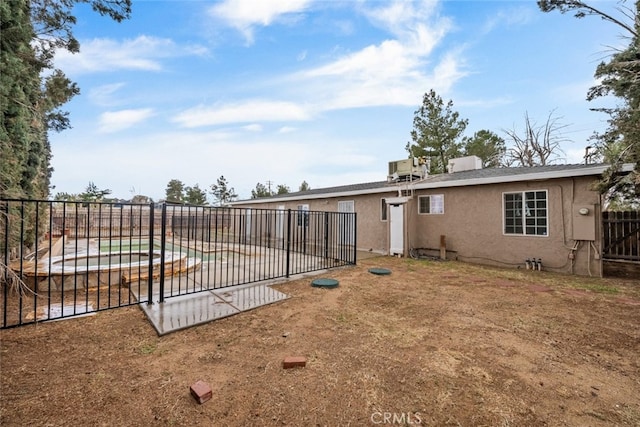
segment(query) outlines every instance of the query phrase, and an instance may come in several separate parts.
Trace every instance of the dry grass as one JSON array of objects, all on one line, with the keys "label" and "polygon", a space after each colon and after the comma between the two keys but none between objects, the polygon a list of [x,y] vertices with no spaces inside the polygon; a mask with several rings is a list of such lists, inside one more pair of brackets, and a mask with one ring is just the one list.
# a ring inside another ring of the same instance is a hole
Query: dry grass
[{"label": "dry grass", "polygon": [[[637,281],[569,277],[543,272],[498,269],[453,262],[435,262],[388,258],[364,259],[357,267],[338,270],[326,275],[340,280],[339,288],[328,290],[311,287],[308,278],[276,286],[291,296],[289,300],[159,338],[138,307],[118,309],[93,316],[2,331],[0,424],[4,426],[121,425],[280,425],[376,425],[385,420],[414,425],[640,425],[640,286]],[[189,386],[200,379],[212,385],[214,399],[199,406],[189,394]],[[307,368],[283,370],[280,363],[286,355],[302,355],[308,358]],[[366,270],[373,266],[391,268],[391,276],[374,276]]]}]

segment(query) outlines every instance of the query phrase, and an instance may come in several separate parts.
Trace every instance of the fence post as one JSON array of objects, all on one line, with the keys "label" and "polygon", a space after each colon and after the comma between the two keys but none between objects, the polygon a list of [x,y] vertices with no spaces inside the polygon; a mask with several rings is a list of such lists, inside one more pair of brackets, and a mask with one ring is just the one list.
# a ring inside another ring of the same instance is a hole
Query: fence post
[{"label": "fence post", "polygon": [[153,303],[152,294],[153,296],[153,269],[154,241],[154,218],[155,220],[154,204],[152,201],[149,206],[150,206],[149,221],[149,254],[148,277],[148,297],[147,305],[152,305]]},{"label": "fence post", "polygon": [[287,209],[287,231],[286,254],[286,278],[290,278],[290,257],[291,235],[291,209]]},{"label": "fence post", "polygon": [[[8,267],[9,265],[9,241],[10,237],[9,220],[9,201],[3,201],[0,205],[2,208],[0,216],[2,220],[0,223],[4,223],[4,240],[1,254],[3,255],[3,264]],[[3,315],[2,326],[3,328],[7,326],[7,318],[8,296],[9,286],[7,285],[8,281],[9,269],[4,267],[4,275],[3,279],[5,283],[3,287],[3,304],[2,311]]]},{"label": "fence post", "polygon": [[165,269],[165,259],[166,237],[166,203],[163,203],[162,207],[161,224],[161,238],[160,261],[159,284],[159,302],[162,303],[164,302],[164,291]]},{"label": "fence post", "polygon": [[326,261],[329,257],[329,212],[324,212],[324,257]]},{"label": "fence post", "polygon": [[355,211],[353,214],[352,212],[353,218],[353,265],[356,265],[357,261],[357,214]]}]

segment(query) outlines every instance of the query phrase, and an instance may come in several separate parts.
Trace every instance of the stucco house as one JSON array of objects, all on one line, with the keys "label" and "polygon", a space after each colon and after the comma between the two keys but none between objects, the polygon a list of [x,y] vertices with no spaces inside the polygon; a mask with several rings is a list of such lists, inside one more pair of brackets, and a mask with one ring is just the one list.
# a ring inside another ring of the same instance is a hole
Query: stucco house
[{"label": "stucco house", "polygon": [[[407,256],[431,255],[471,262],[518,268],[534,268],[583,275],[602,276],[602,199],[591,186],[608,167],[603,164],[554,165],[534,167],[482,169],[480,159],[472,157],[452,160],[449,164],[449,173],[425,176],[417,162],[407,165],[411,160],[390,162],[388,179],[382,181],[318,189],[230,203],[233,207],[357,212],[357,249],[388,255]],[[631,170],[633,165],[625,165],[625,171]]]}]

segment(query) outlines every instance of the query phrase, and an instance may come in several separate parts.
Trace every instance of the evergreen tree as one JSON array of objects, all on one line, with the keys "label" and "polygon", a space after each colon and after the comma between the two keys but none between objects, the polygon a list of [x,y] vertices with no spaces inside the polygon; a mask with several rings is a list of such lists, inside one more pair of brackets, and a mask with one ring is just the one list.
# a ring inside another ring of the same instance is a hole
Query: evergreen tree
[{"label": "evergreen tree", "polygon": [[72,14],[75,3],[89,3],[95,11],[119,21],[129,16],[131,0],[12,0],[0,2],[0,153],[0,197],[45,198],[49,195],[50,178],[52,170],[50,165],[51,153],[47,131],[60,131],[69,127],[68,113],[61,111],[60,107],[79,92],[77,85],[68,79],[61,70],[54,69],[53,60],[56,49],[65,49],[73,53],[79,52],[79,44],[70,31],[77,20]]},{"label": "evergreen tree", "polygon": [[184,203],[184,193],[185,187],[181,180],[175,179],[171,179],[167,185],[165,192],[165,198],[167,202],[176,203],[180,203],[180,204]]},{"label": "evergreen tree", "polygon": [[104,201],[105,196],[111,194],[111,190],[107,189],[101,191],[93,182],[89,182],[89,184],[86,188],[84,192],[78,195],[78,199],[83,201],[90,202],[99,202]]},{"label": "evergreen tree", "polygon": [[77,201],[78,199],[78,195],[76,194],[72,194],[64,192],[60,192],[56,193],[53,200],[60,201]]},{"label": "evergreen tree", "polygon": [[231,201],[235,200],[237,196],[233,187],[229,187],[229,184],[223,175],[222,175],[217,179],[217,183],[211,185],[211,193],[215,200],[215,204],[218,206],[222,206],[226,204]]},{"label": "evergreen tree", "polygon": [[192,187],[185,187],[185,196],[184,201],[189,204],[196,205],[207,205],[207,196],[205,191],[199,188],[199,184],[196,184]]},{"label": "evergreen tree", "polygon": [[309,184],[305,181],[307,180],[302,180],[304,181],[300,184],[299,189],[300,192],[304,191],[308,191],[312,189],[310,188]]},{"label": "evergreen tree", "polygon": [[282,184],[278,184],[276,190],[276,194],[286,194],[290,193],[290,188],[286,185]]},{"label": "evergreen tree", "polygon": [[[612,196],[615,192],[631,197],[640,198],[640,0],[630,1],[621,0],[612,13],[601,9],[605,4],[600,3],[595,6],[579,0],[539,0],[538,5],[543,12],[559,11],[561,13],[573,13],[576,18],[591,16],[597,17],[618,27],[622,32],[622,36],[629,41],[628,48],[617,50],[606,61],[602,61],[597,67],[594,74],[599,84],[591,88],[586,97],[590,101],[602,96],[613,95],[620,99],[620,104],[615,108],[594,110],[609,114],[609,128],[601,134],[595,134],[593,139],[600,156],[611,165],[599,184],[599,190]],[[625,176],[619,173],[622,165],[627,162],[635,163],[634,173]]]},{"label": "evergreen tree", "polygon": [[411,133],[412,142],[408,142],[405,148],[411,157],[421,157],[426,156],[431,158],[429,173],[444,173],[449,159],[461,156],[461,145],[459,140],[467,126],[468,120],[459,118],[459,113],[452,110],[453,104],[451,100],[445,105],[442,99],[433,89],[423,96],[423,104],[414,112],[413,129]]},{"label": "evergreen tree", "polygon": [[[33,178],[37,176],[38,152],[42,145],[42,124],[36,107],[39,95],[39,77],[40,69],[37,65],[35,53],[30,44],[33,38],[33,32],[30,23],[28,0],[18,0],[0,3],[0,115],[0,153],[0,197],[20,197],[39,198],[45,195],[41,192],[34,192],[34,189],[39,187]],[[40,153],[41,160],[45,153]]]},{"label": "evergreen tree", "polygon": [[462,143],[465,157],[473,155],[480,157],[482,160],[484,168],[498,167],[502,164],[502,160],[506,151],[504,139],[489,130],[480,130],[471,137],[464,137]]},{"label": "evergreen tree", "polygon": [[273,196],[273,194],[265,185],[261,183],[257,183],[255,188],[251,192],[251,199],[254,199]]}]

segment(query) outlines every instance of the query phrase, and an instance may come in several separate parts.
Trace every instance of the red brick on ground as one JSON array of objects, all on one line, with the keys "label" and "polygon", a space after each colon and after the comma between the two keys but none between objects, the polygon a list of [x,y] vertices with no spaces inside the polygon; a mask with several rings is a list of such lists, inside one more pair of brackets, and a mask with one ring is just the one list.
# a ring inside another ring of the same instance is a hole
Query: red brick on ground
[{"label": "red brick on ground", "polygon": [[212,398],[212,391],[209,385],[203,381],[199,380],[190,387],[191,394],[196,400],[200,404],[204,403]]},{"label": "red brick on ground", "polygon": [[283,363],[283,368],[286,369],[297,367],[305,367],[306,365],[306,358],[301,356],[288,356],[284,358]]}]

